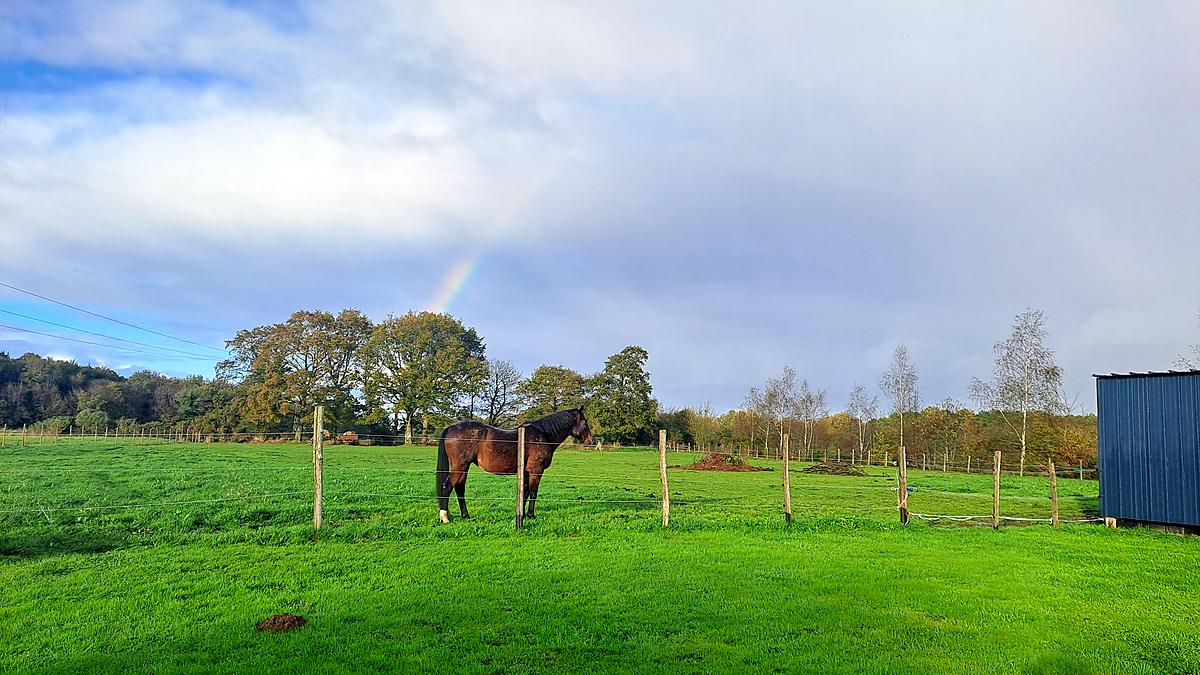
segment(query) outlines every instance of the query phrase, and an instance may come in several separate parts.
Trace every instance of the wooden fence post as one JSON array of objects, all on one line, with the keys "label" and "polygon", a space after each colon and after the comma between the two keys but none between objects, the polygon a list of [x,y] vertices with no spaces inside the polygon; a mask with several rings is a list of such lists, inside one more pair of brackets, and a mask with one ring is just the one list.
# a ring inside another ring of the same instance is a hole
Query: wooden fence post
[{"label": "wooden fence post", "polygon": [[526,455],[525,426],[523,425],[517,429],[517,481],[516,502],[515,525],[516,529],[523,529],[526,473],[525,469]]},{"label": "wooden fence post", "polygon": [[1059,511],[1056,476],[1056,470],[1053,460],[1049,460],[1049,469],[1050,487],[1052,507],[1052,519],[1051,517],[1052,526],[1057,529],[1060,521],[1059,516]]},{"label": "wooden fence post", "polygon": [[316,406],[314,413],[314,435],[312,443],[314,470],[314,504],[313,523],[315,529],[320,529],[323,521],[323,406]]},{"label": "wooden fence post", "polygon": [[784,502],[785,524],[790,526],[793,520],[790,486],[790,435],[785,433],[783,443],[784,448],[783,459],[783,478]]},{"label": "wooden fence post", "polygon": [[1083,481],[1083,460],[1081,459],[1079,463],[1079,479]]},{"label": "wooden fence post", "polygon": [[26,446],[26,425],[22,426],[21,440],[20,445],[22,448]]},{"label": "wooden fence post", "polygon": [[970,474],[971,472],[971,457],[972,456],[968,455],[967,469],[967,473]]},{"label": "wooden fence post", "polygon": [[665,528],[669,526],[670,512],[669,490],[666,457],[666,430],[659,430],[659,437],[660,461],[660,474],[662,486],[662,526]]},{"label": "wooden fence post", "polygon": [[944,453],[943,468],[943,473],[947,472],[948,456],[948,451]]},{"label": "wooden fence post", "polygon": [[994,454],[993,489],[993,528],[998,530],[1000,519],[999,511],[1000,505],[1000,481],[1001,459],[1001,450],[996,450]]},{"label": "wooden fence post", "polygon": [[906,454],[906,450],[904,446],[900,446],[898,454],[898,506],[901,524],[908,524],[909,520],[909,513],[907,503],[907,482],[906,467],[907,461]]}]

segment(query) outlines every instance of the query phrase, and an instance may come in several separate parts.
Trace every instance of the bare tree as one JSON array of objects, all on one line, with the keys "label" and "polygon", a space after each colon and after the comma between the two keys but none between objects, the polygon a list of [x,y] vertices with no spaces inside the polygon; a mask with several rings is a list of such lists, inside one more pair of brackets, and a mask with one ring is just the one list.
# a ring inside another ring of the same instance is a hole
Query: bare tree
[{"label": "bare tree", "polygon": [[488,424],[500,426],[511,424],[515,420],[524,403],[524,398],[518,390],[524,376],[508,361],[492,359],[488,361],[488,375],[482,393],[481,412]]},{"label": "bare tree", "polygon": [[1055,362],[1053,353],[1046,345],[1045,317],[1042,311],[1027,309],[1016,316],[1009,338],[995,344],[994,380],[989,383],[974,377],[971,384],[971,397],[988,408],[998,411],[1017,439],[1020,449],[1020,474],[1023,474],[1026,459],[1029,413],[1039,411],[1053,414],[1059,407],[1062,372]]},{"label": "bare tree", "polygon": [[802,423],[803,435],[803,445],[807,453],[811,451],[816,423],[828,414],[827,398],[825,390],[812,390],[806,380],[801,380],[798,386],[794,387],[790,396],[789,407],[791,415]]},{"label": "bare tree", "polygon": [[879,383],[880,389],[889,397],[893,405],[893,412],[899,413],[899,446],[904,447],[904,413],[909,412],[916,412],[919,406],[918,377],[915,367],[911,362],[907,346],[901,345],[895,349],[892,362],[888,369],[881,377]]},{"label": "bare tree", "polygon": [[857,422],[857,429],[860,461],[865,454],[867,443],[869,426],[878,414],[878,396],[868,396],[866,388],[860,384],[855,384],[851,394],[848,410],[849,414]]},{"label": "bare tree", "polygon": [[752,388],[746,398],[746,408],[764,419],[767,427],[764,437],[764,453],[767,449],[767,444],[772,424],[776,424],[780,448],[786,430],[784,419],[791,410],[796,396],[795,370],[788,366],[779,377],[769,378],[764,389]]}]

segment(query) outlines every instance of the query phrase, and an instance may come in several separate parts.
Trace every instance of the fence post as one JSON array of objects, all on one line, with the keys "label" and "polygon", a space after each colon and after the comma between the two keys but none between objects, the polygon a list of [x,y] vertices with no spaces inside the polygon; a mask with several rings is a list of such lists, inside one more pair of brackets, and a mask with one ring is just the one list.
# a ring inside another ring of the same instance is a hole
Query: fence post
[{"label": "fence post", "polygon": [[968,455],[967,469],[967,473],[970,474],[971,472],[971,457],[972,456]]},{"label": "fence post", "polygon": [[22,448],[26,446],[26,425],[23,424],[22,428],[21,439],[20,445]]},{"label": "fence post", "polygon": [[517,462],[516,471],[517,479],[515,529],[523,529],[525,494],[526,470],[525,471],[526,455],[525,425],[517,428]]},{"label": "fence post", "polygon": [[948,458],[948,450],[946,453],[944,453],[943,470],[944,474],[947,470]]},{"label": "fence post", "polygon": [[1055,466],[1053,460],[1049,460],[1049,469],[1050,487],[1052,507],[1052,526],[1057,529],[1059,526],[1059,510],[1057,490]]},{"label": "fence post", "polygon": [[793,519],[790,486],[790,435],[785,434],[783,443],[784,447],[783,460],[783,477],[785,525],[790,526]]},{"label": "fence post", "polygon": [[1000,518],[999,514],[1000,502],[999,492],[1000,488],[1001,450],[996,450],[994,454],[993,487],[993,528],[998,530]]},{"label": "fence post", "polygon": [[898,507],[901,524],[907,524],[909,520],[909,514],[907,504],[906,448],[903,446],[899,446],[898,453]]},{"label": "fence post", "polygon": [[320,529],[323,521],[323,406],[316,406],[314,413],[314,435],[312,443],[314,468],[314,510],[313,519],[314,529]]},{"label": "fence post", "polygon": [[1079,479],[1083,481],[1083,460],[1081,459],[1079,463]]},{"label": "fence post", "polygon": [[669,526],[670,512],[669,490],[666,457],[666,430],[659,430],[659,437],[660,461],[660,472],[662,487],[662,526],[665,528]]}]

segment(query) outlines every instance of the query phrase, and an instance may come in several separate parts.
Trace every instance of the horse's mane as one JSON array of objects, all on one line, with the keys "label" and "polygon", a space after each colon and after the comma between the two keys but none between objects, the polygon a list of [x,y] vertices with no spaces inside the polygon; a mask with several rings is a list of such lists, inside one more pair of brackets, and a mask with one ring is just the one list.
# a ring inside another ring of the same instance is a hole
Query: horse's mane
[{"label": "horse's mane", "polygon": [[534,428],[549,436],[555,436],[569,432],[574,427],[576,420],[576,410],[572,409],[553,413],[527,424],[527,427]]}]

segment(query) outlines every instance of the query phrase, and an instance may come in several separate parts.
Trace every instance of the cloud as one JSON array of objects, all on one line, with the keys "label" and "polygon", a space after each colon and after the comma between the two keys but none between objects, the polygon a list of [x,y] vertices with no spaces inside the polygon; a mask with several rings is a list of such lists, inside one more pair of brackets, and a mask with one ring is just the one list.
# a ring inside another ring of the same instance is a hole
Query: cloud
[{"label": "cloud", "polygon": [[968,378],[990,371],[991,347],[1025,305],[1044,308],[1071,384],[1085,388],[1092,370],[1163,367],[1195,340],[1199,195],[1190,184],[1200,165],[1200,48],[1193,39],[1200,12],[1185,5],[1129,8],[1114,4],[924,6],[868,2],[837,5],[646,3],[298,3],[292,12],[273,5],[159,2],[10,6],[0,11],[0,56],[9,68],[0,165],[0,237],[15,279],[83,301],[151,315],[211,342],[245,327],[279,320],[298,307],[359,307],[376,316],[428,306],[453,270],[478,268],[450,308],[481,330],[493,353],[529,370],[544,361],[592,370],[629,342],[649,346],[656,385],[667,403],[738,404],[745,389],[790,363],[840,401],[854,381],[873,384],[896,343],[912,346],[928,400],[963,395]]}]

